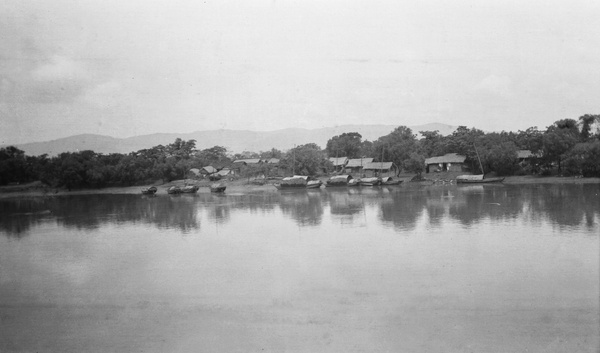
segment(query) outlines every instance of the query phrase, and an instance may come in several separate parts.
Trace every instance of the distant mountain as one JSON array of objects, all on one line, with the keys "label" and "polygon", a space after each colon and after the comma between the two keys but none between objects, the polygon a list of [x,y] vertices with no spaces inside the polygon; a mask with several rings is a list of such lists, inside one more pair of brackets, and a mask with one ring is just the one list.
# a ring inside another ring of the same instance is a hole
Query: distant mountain
[{"label": "distant mountain", "polygon": [[[99,153],[127,153],[159,145],[171,144],[177,137],[186,140],[194,139],[199,150],[217,145],[226,147],[228,151],[236,153],[246,151],[252,151],[256,152],[269,150],[274,147],[283,150],[289,149],[296,145],[315,143],[323,148],[331,137],[347,132],[357,132],[361,134],[364,140],[375,140],[382,136],[387,135],[397,127],[396,125],[345,125],[315,129],[305,129],[293,128],[271,131],[222,130],[202,131],[187,133],[161,133],[123,138],[115,138],[107,136],[90,134],[77,135],[50,141],[15,145],[29,155],[39,155],[43,154],[56,155],[60,153],[87,150],[92,150]],[[443,135],[451,134],[457,127],[438,123],[431,123],[422,125],[410,126],[414,133],[437,130]]]}]

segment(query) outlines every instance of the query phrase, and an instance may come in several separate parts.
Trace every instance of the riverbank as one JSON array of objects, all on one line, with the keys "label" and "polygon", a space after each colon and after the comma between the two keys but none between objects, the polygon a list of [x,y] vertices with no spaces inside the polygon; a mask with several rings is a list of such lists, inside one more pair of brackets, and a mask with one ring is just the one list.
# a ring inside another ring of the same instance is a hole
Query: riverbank
[{"label": "riverbank", "polygon": [[[141,194],[142,189],[153,185],[158,188],[157,194],[166,194],[166,190],[172,186],[196,185],[200,186],[198,193],[210,193],[209,186],[214,183],[207,181],[200,181],[189,179],[178,180],[162,184],[153,184],[134,186],[109,187],[97,189],[75,189],[70,191],[65,188],[53,188],[45,186],[40,182],[36,182],[18,185],[13,185],[0,187],[0,198],[47,196],[72,195],[113,194]],[[509,176],[504,180],[504,184],[516,185],[521,184],[600,184],[600,178],[586,178],[551,176],[546,177],[529,175],[527,176]],[[239,179],[231,181],[223,181],[227,186],[226,193],[274,192],[278,190],[272,185],[277,180],[256,181],[245,179]],[[429,183],[435,183],[439,181],[447,181],[452,182],[452,179],[445,179],[438,176],[434,179],[429,175],[423,175],[427,180],[418,184]],[[402,186],[411,185],[411,175],[402,175],[396,179],[404,181]],[[322,177],[323,183],[328,177]]]}]

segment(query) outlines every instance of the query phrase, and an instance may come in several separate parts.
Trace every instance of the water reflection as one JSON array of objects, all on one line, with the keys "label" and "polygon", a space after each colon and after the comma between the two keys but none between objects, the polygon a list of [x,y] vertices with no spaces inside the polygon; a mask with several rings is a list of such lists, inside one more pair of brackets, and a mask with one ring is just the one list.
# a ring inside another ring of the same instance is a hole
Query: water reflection
[{"label": "water reflection", "polygon": [[293,220],[300,226],[319,226],[327,215],[351,224],[359,219],[363,222],[367,209],[376,209],[377,217],[370,220],[390,225],[399,232],[415,229],[420,219],[424,219],[431,228],[441,227],[445,220],[452,220],[468,227],[486,220],[503,221],[520,218],[525,222],[537,223],[547,220],[560,227],[583,226],[589,228],[597,227],[600,209],[600,185],[577,185],[503,185],[445,186],[377,188],[348,188],[285,192],[259,192],[247,194],[229,194],[221,195],[207,194],[149,197],[138,195],[88,195],[26,198],[20,199],[0,199],[0,232],[8,236],[23,236],[31,228],[45,222],[54,222],[61,227],[92,230],[107,224],[137,223],[150,225],[160,228],[178,229],[185,233],[201,230],[201,217],[204,213],[209,221],[222,224],[230,221],[237,211],[265,214],[280,211],[285,218]]}]

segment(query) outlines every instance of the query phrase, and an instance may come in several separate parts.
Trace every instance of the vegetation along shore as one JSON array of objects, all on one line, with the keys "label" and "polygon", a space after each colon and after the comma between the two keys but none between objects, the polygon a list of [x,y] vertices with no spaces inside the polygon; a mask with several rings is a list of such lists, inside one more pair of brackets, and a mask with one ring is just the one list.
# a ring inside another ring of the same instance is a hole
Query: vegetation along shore
[{"label": "vegetation along shore", "polygon": [[524,131],[510,132],[485,132],[476,128],[458,127],[452,134],[444,136],[437,131],[419,131],[420,136],[405,126],[399,126],[388,134],[373,141],[364,140],[357,131],[330,137],[324,149],[313,143],[306,143],[284,152],[272,147],[270,151],[230,153],[220,145],[198,151],[195,140],[177,140],[165,146],[160,145],[126,154],[103,154],[92,151],[67,152],[54,156],[43,155],[30,156],[13,146],[0,148],[0,194],[12,196],[19,194],[52,194],[68,192],[87,193],[139,193],[141,187],[151,185],[162,186],[192,184],[208,187],[213,180],[221,179],[228,183],[228,192],[260,188],[281,177],[294,174],[309,175],[324,179],[333,174],[353,173],[359,176],[387,175],[408,181],[415,177],[421,180],[436,181],[451,181],[459,173],[506,176],[505,183],[569,183],[598,182],[600,175],[600,115],[584,115],[576,119],[564,119],[555,122],[544,130],[532,127]]}]

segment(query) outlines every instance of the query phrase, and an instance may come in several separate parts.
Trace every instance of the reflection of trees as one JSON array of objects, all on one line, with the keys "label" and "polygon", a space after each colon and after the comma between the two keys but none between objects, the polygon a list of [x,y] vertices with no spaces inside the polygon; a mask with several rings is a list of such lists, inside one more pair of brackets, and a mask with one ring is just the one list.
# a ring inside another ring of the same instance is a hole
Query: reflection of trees
[{"label": "reflection of trees", "polygon": [[345,188],[328,188],[325,196],[329,203],[331,214],[338,215],[354,215],[362,212],[364,208],[364,204],[361,196],[357,193],[352,192],[355,189],[350,189],[343,187]]},{"label": "reflection of trees", "polygon": [[543,185],[533,188],[525,188],[523,187],[519,190],[520,194],[528,194],[531,201],[530,209],[533,215],[537,218],[546,217],[562,226],[576,226],[584,222],[589,229],[597,225],[597,218],[600,217],[600,185],[594,184],[575,184],[571,185]]},{"label": "reflection of trees", "polygon": [[415,228],[417,220],[421,215],[427,203],[427,194],[420,190],[408,190],[410,191],[395,192],[386,197],[391,197],[391,202],[382,202],[380,206],[381,210],[380,217],[383,222],[390,222],[397,228],[403,230],[410,230]]},{"label": "reflection of trees", "polygon": [[24,199],[0,199],[0,231],[5,233],[9,236],[15,236],[19,237],[29,230],[31,226],[39,223],[52,216],[51,212],[44,198],[26,198]]},{"label": "reflection of trees", "polygon": [[3,213],[1,224],[3,230],[10,234],[18,234],[29,229],[29,227],[42,219],[55,218],[57,223],[69,228],[86,229],[95,229],[104,224],[115,223],[143,223],[152,224],[162,228],[176,228],[186,231],[199,228],[199,221],[197,217],[197,207],[195,198],[187,195],[178,197],[148,197],[137,195],[79,195],[75,196],[67,196],[40,198],[29,200],[5,200],[0,205],[8,211]]},{"label": "reflection of trees", "polygon": [[463,202],[453,203],[449,209],[449,215],[458,220],[465,225],[470,225],[478,223],[482,218],[488,218],[493,220],[508,219],[512,219],[522,212],[525,200],[520,197],[510,197],[511,189],[502,185],[479,185],[480,189],[476,189],[470,186],[459,186],[456,187],[457,199]]},{"label": "reflection of trees", "polygon": [[323,214],[322,197],[323,194],[319,191],[303,190],[299,190],[297,191],[291,191],[281,192],[279,195],[279,204],[283,214],[288,215],[297,222],[300,226],[313,225],[318,225],[321,223]]},{"label": "reflection of trees", "polygon": [[200,209],[206,210],[208,218],[216,222],[224,223],[229,221],[234,210],[244,210],[253,213],[272,213],[278,206],[284,215],[289,216],[301,225],[318,225],[322,222],[324,202],[330,206],[331,214],[351,218],[361,213],[366,205],[376,205],[381,211],[379,215],[381,222],[389,222],[399,229],[413,229],[425,208],[431,225],[438,225],[449,216],[465,225],[478,224],[483,218],[494,221],[518,219],[528,222],[549,222],[563,226],[577,226],[584,225],[591,229],[598,226],[600,215],[600,185],[595,184],[553,185],[494,185],[429,187],[416,189],[400,187],[390,191],[384,188],[367,188],[329,189],[325,191],[300,191],[230,195],[216,195],[205,193],[191,195],[146,197],[141,195],[87,195],[40,197],[17,199],[0,199],[0,232],[8,236],[21,236],[27,233],[31,227],[44,222],[55,221],[62,226],[80,229],[94,229],[106,224],[140,223],[153,225],[160,228],[175,228],[186,232],[200,228]]}]

